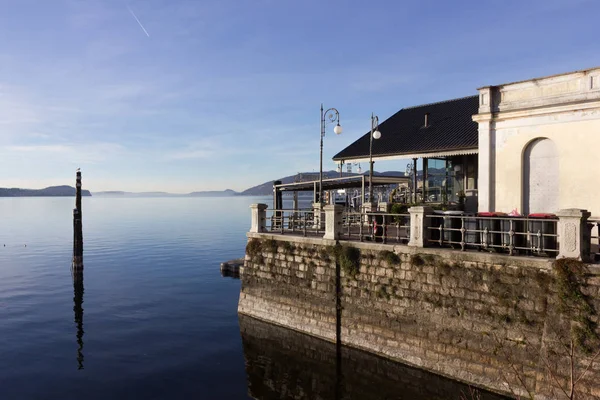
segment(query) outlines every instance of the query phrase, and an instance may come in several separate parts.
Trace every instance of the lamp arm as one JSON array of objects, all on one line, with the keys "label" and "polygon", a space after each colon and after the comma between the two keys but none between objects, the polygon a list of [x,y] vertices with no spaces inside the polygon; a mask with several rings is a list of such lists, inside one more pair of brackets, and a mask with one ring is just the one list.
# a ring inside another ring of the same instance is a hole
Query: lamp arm
[{"label": "lamp arm", "polygon": [[326,116],[329,120],[328,123],[332,123],[337,120],[338,125],[340,121],[339,111],[335,108],[330,108],[324,112],[323,115],[323,120],[324,125],[326,121]]},{"label": "lamp arm", "polygon": [[378,116],[372,116],[371,121],[371,129],[373,130],[377,130],[378,128],[379,123],[378,120]]}]

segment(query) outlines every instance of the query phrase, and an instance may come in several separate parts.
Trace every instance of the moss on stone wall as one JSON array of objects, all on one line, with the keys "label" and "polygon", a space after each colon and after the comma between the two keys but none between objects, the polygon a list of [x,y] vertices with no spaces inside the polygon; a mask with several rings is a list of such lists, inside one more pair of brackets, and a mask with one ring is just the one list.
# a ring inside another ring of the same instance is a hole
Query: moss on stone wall
[{"label": "moss on stone wall", "polygon": [[250,258],[252,262],[260,264],[265,261],[262,255],[263,247],[263,241],[259,239],[253,238],[248,241],[246,248],[246,253]]},{"label": "moss on stone wall", "polygon": [[341,269],[347,276],[355,278],[359,272],[361,253],[359,249],[353,246],[343,245],[338,244],[330,247],[330,251],[332,254],[335,261],[339,263]]},{"label": "moss on stone wall", "polygon": [[387,250],[384,250],[379,253],[379,259],[384,261],[388,263],[389,266],[395,265],[400,263],[400,258],[395,252]]},{"label": "moss on stone wall", "polygon": [[559,311],[568,322],[572,336],[575,342],[580,349],[589,354],[598,348],[600,338],[597,332],[597,325],[594,319],[597,313],[589,297],[584,294],[582,289],[585,285],[586,267],[584,263],[575,259],[564,258],[555,261],[553,268],[555,275],[555,281],[556,291],[558,298],[558,307]]}]

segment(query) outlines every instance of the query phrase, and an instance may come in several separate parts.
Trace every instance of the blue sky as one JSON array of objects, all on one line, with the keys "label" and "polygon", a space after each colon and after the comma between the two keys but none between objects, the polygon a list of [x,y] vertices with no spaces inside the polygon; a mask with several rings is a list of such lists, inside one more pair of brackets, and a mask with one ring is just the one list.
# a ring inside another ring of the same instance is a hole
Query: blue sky
[{"label": "blue sky", "polygon": [[[75,168],[82,167],[85,187],[93,191],[109,190],[190,192],[196,190],[241,189],[299,171],[319,171],[319,105],[338,108],[345,133],[335,137],[329,124],[325,144],[325,169],[335,169],[331,157],[369,129],[371,111],[384,120],[402,107],[476,94],[477,87],[600,66],[598,31],[599,2],[595,0],[417,1],[235,0],[0,0],[0,187],[41,187],[60,184],[73,184]],[[404,170],[406,161],[376,163],[376,170]],[[143,31],[127,8],[131,8],[150,35]]]}]

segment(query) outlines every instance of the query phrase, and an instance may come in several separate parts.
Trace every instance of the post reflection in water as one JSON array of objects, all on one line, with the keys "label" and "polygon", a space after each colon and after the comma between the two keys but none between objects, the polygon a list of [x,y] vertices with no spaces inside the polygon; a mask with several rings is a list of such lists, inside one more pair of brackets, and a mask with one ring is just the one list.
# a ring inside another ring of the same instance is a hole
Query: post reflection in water
[{"label": "post reflection in water", "polygon": [[[244,352],[248,385],[248,395],[255,399],[355,399],[366,400],[395,399],[428,400],[459,400],[464,395],[469,398],[469,387],[464,384],[415,368],[388,360],[369,353],[328,342],[288,329],[263,322],[240,314],[239,321]],[[505,400],[505,397],[480,390],[480,400]]]},{"label": "post reflection in water", "polygon": [[76,325],[76,335],[78,347],[77,350],[77,355],[78,369],[84,369],[84,360],[83,349],[84,343],[83,338],[84,334],[83,323],[83,297],[84,293],[83,274],[83,263],[77,266],[73,265],[72,272],[74,291],[74,295],[73,300],[74,304],[73,308],[74,314],[74,321]]}]

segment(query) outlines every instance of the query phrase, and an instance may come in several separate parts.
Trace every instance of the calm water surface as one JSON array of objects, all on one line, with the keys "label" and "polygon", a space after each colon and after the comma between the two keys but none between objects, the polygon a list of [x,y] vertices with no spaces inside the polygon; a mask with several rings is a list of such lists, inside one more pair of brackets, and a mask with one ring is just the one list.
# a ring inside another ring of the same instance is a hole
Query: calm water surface
[{"label": "calm water surface", "polygon": [[220,276],[219,263],[243,255],[250,218],[248,205],[258,200],[249,198],[87,198],[83,197],[84,252],[83,311],[83,345],[80,355],[74,311],[74,287],[71,275],[73,198],[0,198],[0,399],[37,398],[52,399],[79,398],[247,398],[246,373],[236,310],[240,286],[240,280],[225,279]]},{"label": "calm water surface", "polygon": [[[236,316],[241,281],[220,277],[219,262],[243,256],[250,219],[249,204],[257,202],[270,202],[268,198],[88,198],[83,198],[84,266],[83,281],[74,282],[70,269],[73,236],[72,219],[73,198],[0,198],[0,399],[245,399],[251,397],[259,399],[289,398],[302,399],[458,399],[465,387],[445,379],[347,348],[338,359],[333,345],[286,330]],[[492,394],[483,399],[497,399]]]}]

